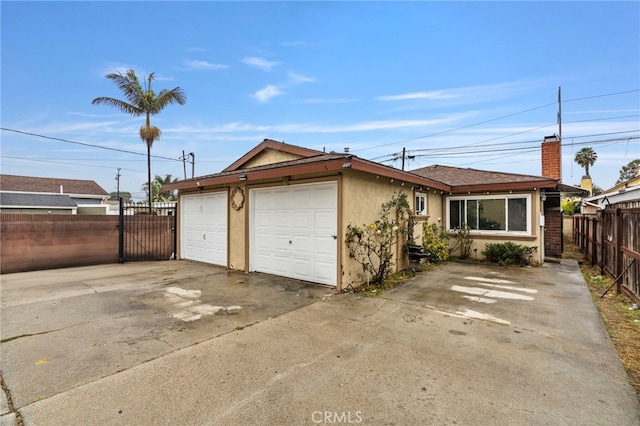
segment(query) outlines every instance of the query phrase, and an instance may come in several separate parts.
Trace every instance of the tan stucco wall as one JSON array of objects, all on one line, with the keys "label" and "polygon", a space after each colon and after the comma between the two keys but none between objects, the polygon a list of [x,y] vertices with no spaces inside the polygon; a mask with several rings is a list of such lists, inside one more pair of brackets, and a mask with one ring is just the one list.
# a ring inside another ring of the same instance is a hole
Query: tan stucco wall
[{"label": "tan stucco wall", "polygon": [[[414,227],[414,234],[413,234],[415,243],[420,245],[422,244],[423,228],[423,223],[437,223],[442,225],[444,218],[444,212],[443,196],[441,190],[425,190],[415,189],[415,193],[427,194],[427,214],[424,216],[415,216],[414,219],[415,224]],[[413,207],[414,200],[412,195],[411,202]]]},{"label": "tan stucco wall", "polygon": [[301,158],[299,155],[269,149],[259,154],[255,157],[242,166],[243,169],[281,162],[293,160]]},{"label": "tan stucco wall", "polygon": [[[391,182],[390,178],[377,178],[372,175],[351,170],[347,170],[344,175],[342,182],[342,201],[340,210],[341,220],[340,236],[339,240],[342,247],[341,263],[342,267],[342,287],[350,285],[355,286],[362,284],[362,266],[350,258],[344,242],[348,224],[359,226],[368,225],[379,219],[382,204],[390,200],[395,192],[406,193],[413,209],[413,192],[410,185],[401,186],[399,181]],[[402,242],[404,237],[400,237],[400,246],[396,248],[395,270],[406,268],[407,260],[402,254]]]},{"label": "tan stucco wall", "polygon": [[[238,185],[230,188],[229,197],[228,220],[229,225],[228,246],[229,269],[246,271],[248,267],[246,260],[248,255],[246,243],[247,239],[248,215],[248,191],[246,185]],[[236,198],[236,208],[231,207],[233,198]],[[242,203],[239,202],[242,198]]]}]

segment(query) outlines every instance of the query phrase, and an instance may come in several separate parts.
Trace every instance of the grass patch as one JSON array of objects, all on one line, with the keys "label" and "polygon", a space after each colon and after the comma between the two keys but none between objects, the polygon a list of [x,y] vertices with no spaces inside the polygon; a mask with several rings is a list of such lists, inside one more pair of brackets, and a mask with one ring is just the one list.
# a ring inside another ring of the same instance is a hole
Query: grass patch
[{"label": "grass patch", "polygon": [[240,331],[246,328],[254,325],[258,323],[259,322],[255,322],[242,326],[237,326],[233,329],[236,331]]},{"label": "grass patch", "polygon": [[[356,288],[354,292],[365,296],[374,297],[403,284],[411,280],[422,272],[415,272],[412,270],[405,270],[390,275],[381,285],[364,285]],[[438,264],[425,263],[420,265],[423,271],[427,271],[435,269],[440,265]]]},{"label": "grass patch", "polygon": [[565,240],[565,253],[562,257],[578,260],[581,264],[581,270],[596,305],[616,350],[628,375],[630,383],[635,390],[637,396],[640,400],[640,310],[628,310],[634,302],[624,293],[617,294],[614,286],[603,299],[601,297],[613,283],[613,278],[601,275],[599,267],[592,266],[583,261],[583,256],[573,242]]}]

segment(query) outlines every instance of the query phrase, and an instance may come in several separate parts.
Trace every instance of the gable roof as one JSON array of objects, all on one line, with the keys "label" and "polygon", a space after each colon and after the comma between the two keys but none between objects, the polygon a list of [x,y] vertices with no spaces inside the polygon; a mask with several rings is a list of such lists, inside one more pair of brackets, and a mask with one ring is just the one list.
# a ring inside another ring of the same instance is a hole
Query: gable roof
[{"label": "gable roof", "polygon": [[409,171],[410,172],[442,183],[450,186],[453,192],[461,192],[495,190],[529,189],[536,188],[554,188],[558,185],[558,180],[539,176],[508,173],[489,171],[467,168],[462,168],[438,165],[433,165],[422,168]]},{"label": "gable roof", "polygon": [[262,143],[261,143],[223,170],[223,172],[232,171],[240,169],[250,161],[255,158],[263,152],[267,150],[274,150],[299,156],[300,157],[309,157],[323,154],[323,152],[311,149],[288,144],[269,139],[264,139]]},{"label": "gable roof", "polygon": [[405,182],[414,185],[449,191],[449,187],[441,183],[391,167],[360,158],[352,154],[346,153],[325,153],[319,152],[319,155],[242,169],[236,169],[185,180],[163,186],[167,190],[183,189],[213,185],[221,185],[246,181],[252,181],[264,179],[283,178],[305,174],[335,172],[345,169],[352,169]]},{"label": "gable roof", "polygon": [[79,206],[67,195],[61,194],[38,194],[16,193],[0,193],[0,207],[5,208],[11,207],[16,208],[20,207],[25,208],[75,208]]},{"label": "gable roof", "polygon": [[23,176],[0,174],[0,191],[35,193],[63,194],[108,196],[108,193],[93,180],[68,179],[58,178],[50,178]]}]

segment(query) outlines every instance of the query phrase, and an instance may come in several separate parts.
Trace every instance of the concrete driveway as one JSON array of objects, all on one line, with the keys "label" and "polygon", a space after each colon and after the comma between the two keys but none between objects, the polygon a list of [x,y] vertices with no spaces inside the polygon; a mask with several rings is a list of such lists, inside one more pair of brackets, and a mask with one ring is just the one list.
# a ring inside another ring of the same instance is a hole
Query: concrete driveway
[{"label": "concrete driveway", "polygon": [[[268,276],[235,274],[203,265],[179,262],[155,263],[134,278],[138,288],[117,288],[120,279],[114,271],[103,281],[109,269],[127,274],[122,264],[88,270],[91,292],[76,284],[86,279],[61,277],[75,270],[51,271],[34,280],[28,273],[3,276],[2,337],[33,334],[2,343],[2,373],[15,408],[26,425],[82,425],[390,424],[593,424],[640,425],[640,406],[598,315],[575,261],[538,268],[510,268],[452,263],[422,275],[401,287],[373,299],[352,294],[333,295],[328,289]],[[241,287],[245,293],[213,292],[206,296],[205,282],[215,289],[222,276],[228,277],[223,287]],[[263,298],[283,299],[282,304],[269,315]],[[2,424],[12,424],[16,412],[3,415]],[[184,268],[191,272],[180,278],[171,271]],[[97,288],[112,289],[97,299]],[[30,288],[49,286],[45,295]],[[210,305],[184,312],[181,307]],[[72,297],[53,298],[55,294],[76,294]]]}]

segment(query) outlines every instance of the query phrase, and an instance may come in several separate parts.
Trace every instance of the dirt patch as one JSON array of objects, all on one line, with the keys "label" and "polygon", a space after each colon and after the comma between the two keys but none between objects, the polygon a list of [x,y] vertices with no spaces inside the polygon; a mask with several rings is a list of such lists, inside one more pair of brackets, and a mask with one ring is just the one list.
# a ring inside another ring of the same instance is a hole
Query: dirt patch
[{"label": "dirt patch", "polygon": [[[586,262],[582,262],[582,255],[575,244],[569,241],[565,241],[565,253],[563,257],[577,259],[580,263],[581,269],[593,298],[615,347],[626,370],[631,384],[640,400],[640,310],[632,310],[633,301],[623,293],[616,293],[615,286],[608,291],[613,282],[612,278],[601,274],[600,268],[592,266]],[[606,296],[600,297],[606,292]]]}]

